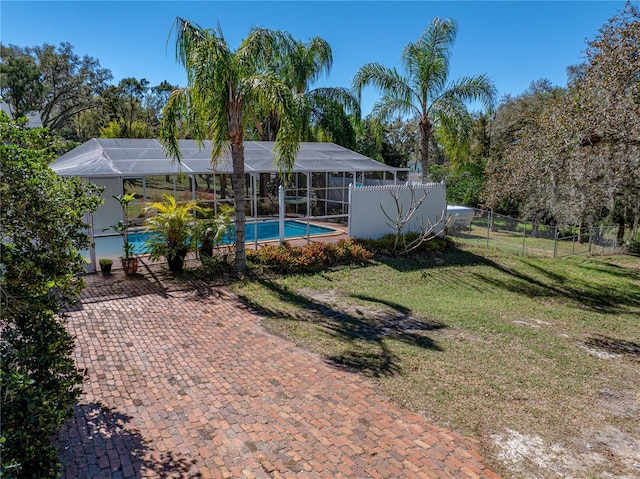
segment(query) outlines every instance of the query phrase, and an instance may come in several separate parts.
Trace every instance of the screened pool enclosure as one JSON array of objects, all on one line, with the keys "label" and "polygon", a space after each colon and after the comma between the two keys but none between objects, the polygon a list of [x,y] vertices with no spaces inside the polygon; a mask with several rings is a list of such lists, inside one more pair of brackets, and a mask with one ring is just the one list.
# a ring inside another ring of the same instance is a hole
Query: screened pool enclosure
[{"label": "screened pool enclosure", "polygon": [[[211,162],[211,143],[206,141],[201,149],[195,140],[180,140],[182,156],[180,163],[167,157],[159,141],[150,139],[92,139],[57,159],[51,166],[60,175],[81,177],[87,181],[104,187],[104,203],[90,219],[93,226],[91,233],[95,240],[96,255],[103,257],[100,247],[108,243],[118,244],[119,237],[103,229],[123,219],[121,208],[112,195],[135,193],[135,201],[130,203],[128,212],[135,225],[141,225],[145,218],[143,207],[146,202],[161,201],[165,193],[181,201],[196,200],[200,205],[216,211],[223,205],[234,205],[234,194],[231,181],[232,165],[230,153],[223,154],[213,166]],[[249,141],[244,143],[245,163],[245,191],[247,226],[263,219],[278,217],[280,206],[278,186],[284,185],[284,213],[288,217],[326,222],[346,223],[348,216],[348,184],[360,186],[404,183],[407,179],[407,170],[394,168],[332,143],[302,143],[290,174],[286,178],[279,175],[273,156],[273,142],[257,142]]]}]

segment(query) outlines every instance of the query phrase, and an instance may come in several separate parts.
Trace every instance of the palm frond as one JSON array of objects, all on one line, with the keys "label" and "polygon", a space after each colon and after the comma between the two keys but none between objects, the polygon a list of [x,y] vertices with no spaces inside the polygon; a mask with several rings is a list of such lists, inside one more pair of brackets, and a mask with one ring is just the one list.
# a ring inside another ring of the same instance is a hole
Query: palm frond
[{"label": "palm frond", "polygon": [[470,149],[469,137],[472,127],[472,120],[465,107],[460,101],[457,105],[448,104],[451,108],[448,110],[438,110],[435,114],[435,135],[447,158],[452,165],[456,167],[464,162],[468,158]]},{"label": "palm frond", "polygon": [[235,55],[238,61],[238,66],[243,72],[264,71],[269,68],[282,57],[287,55],[294,47],[295,41],[289,33],[280,30],[276,30],[254,27],[242,42]]},{"label": "palm frond", "polygon": [[412,102],[389,95],[384,95],[374,106],[372,112],[372,117],[381,122],[388,122],[399,116],[408,117],[420,115],[420,112]]},{"label": "palm frond", "polygon": [[169,35],[175,31],[176,41],[176,61],[187,69],[188,67],[188,57],[189,53],[192,49],[192,45],[204,37],[204,30],[197,24],[189,21],[180,17],[177,17],[171,30]]},{"label": "palm frond", "polygon": [[378,63],[369,63],[361,67],[356,74],[353,81],[353,86],[359,98],[362,90],[365,86],[372,86],[386,94],[403,100],[409,102],[416,96],[414,91],[410,87],[409,82],[394,69],[390,69]]},{"label": "palm frond", "polygon": [[416,42],[410,43],[404,49],[402,55],[402,62],[414,90],[420,92],[419,96],[424,110],[426,105],[444,89],[449,73],[449,63],[451,50],[457,34],[457,25],[455,21],[435,18]]},{"label": "palm frond", "polygon": [[449,98],[455,98],[464,102],[469,101],[480,101],[487,111],[494,109],[497,91],[493,83],[485,74],[474,76],[461,78],[449,85],[440,97],[445,100]]},{"label": "palm frond", "polygon": [[315,37],[309,41],[306,47],[313,73],[307,80],[310,84],[318,79],[321,74],[329,75],[333,62],[332,50],[329,44],[325,40],[320,37]]},{"label": "palm frond", "polygon": [[162,118],[160,124],[160,139],[166,155],[180,162],[181,156],[178,139],[179,135],[180,125],[184,118],[183,114],[187,109],[189,92],[187,88],[172,91],[167,102],[162,111]]},{"label": "palm frond", "polygon": [[350,89],[337,87],[339,88],[319,88],[309,91],[306,96],[312,102],[318,99],[326,99],[341,105],[346,114],[352,114],[358,118],[361,116],[360,103],[357,97]]}]

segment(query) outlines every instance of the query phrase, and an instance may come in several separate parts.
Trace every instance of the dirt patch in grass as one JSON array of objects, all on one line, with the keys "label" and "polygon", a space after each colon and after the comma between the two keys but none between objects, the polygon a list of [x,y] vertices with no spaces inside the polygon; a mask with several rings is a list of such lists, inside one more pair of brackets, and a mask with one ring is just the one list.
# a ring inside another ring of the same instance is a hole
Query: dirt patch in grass
[{"label": "dirt patch in grass", "polygon": [[640,477],[640,278],[637,273],[640,260],[617,259],[543,260],[522,259],[478,250],[456,250],[435,258],[380,261],[364,268],[343,268],[315,275],[255,279],[237,287],[237,292],[266,315],[263,326],[323,356],[330,365],[368,376],[391,400],[426,417],[431,422],[477,438],[493,466],[504,478],[571,477],[579,478]]}]

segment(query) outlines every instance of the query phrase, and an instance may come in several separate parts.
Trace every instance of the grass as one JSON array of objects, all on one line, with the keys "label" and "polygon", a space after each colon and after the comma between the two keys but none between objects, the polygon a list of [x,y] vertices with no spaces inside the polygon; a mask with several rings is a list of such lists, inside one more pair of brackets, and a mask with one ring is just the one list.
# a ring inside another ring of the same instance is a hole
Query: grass
[{"label": "grass", "polygon": [[[429,421],[479,439],[492,466],[505,477],[550,477],[570,473],[575,477],[606,477],[599,474],[637,474],[640,457],[627,457],[615,441],[640,444],[640,312],[640,259],[631,257],[543,259],[517,257],[493,250],[461,245],[435,256],[414,258],[381,258],[364,267],[348,267],[315,274],[249,279],[233,287],[249,303],[267,314],[264,327],[318,353],[333,365],[368,376],[396,403],[424,415]],[[513,441],[530,442],[529,449],[516,448]]]},{"label": "grass", "polygon": [[[496,222],[497,229],[489,232],[489,246],[508,253],[532,257],[553,257],[555,248],[558,258],[575,254],[587,254],[589,250],[588,240],[581,244],[574,240],[573,236],[566,237],[562,235],[559,241],[554,241],[554,232],[547,227],[541,227],[536,238],[531,235],[531,224],[527,224],[526,235],[523,231],[524,223],[519,223],[509,229],[504,222]],[[475,219],[470,230],[456,230],[451,232],[460,242],[470,246],[487,246],[487,222]],[[611,253],[615,238],[615,231],[611,229],[605,231],[605,237],[600,240],[598,244],[591,244],[592,252],[598,254]]]}]

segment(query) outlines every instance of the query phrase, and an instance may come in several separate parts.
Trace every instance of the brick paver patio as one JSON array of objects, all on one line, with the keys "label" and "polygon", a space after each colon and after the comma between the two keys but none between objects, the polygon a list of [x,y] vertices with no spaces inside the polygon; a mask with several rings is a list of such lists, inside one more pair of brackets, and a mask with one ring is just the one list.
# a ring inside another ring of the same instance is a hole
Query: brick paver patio
[{"label": "brick paver patio", "polygon": [[484,464],[474,441],[428,423],[421,417],[394,406],[378,394],[368,382],[357,375],[337,369],[319,357],[265,331],[260,324],[260,317],[223,289],[161,281],[148,271],[132,280],[119,273],[110,277],[88,276],[81,304],[71,314],[69,328],[77,337],[76,364],[87,371],[87,383],[74,415],[58,436],[64,478],[175,478],[198,477],[252,478],[305,477],[342,478],[497,478]]}]

